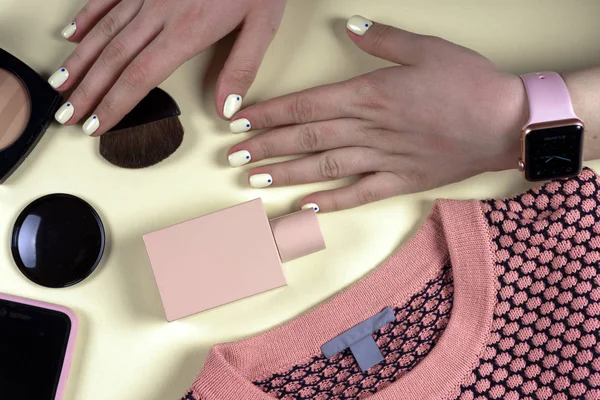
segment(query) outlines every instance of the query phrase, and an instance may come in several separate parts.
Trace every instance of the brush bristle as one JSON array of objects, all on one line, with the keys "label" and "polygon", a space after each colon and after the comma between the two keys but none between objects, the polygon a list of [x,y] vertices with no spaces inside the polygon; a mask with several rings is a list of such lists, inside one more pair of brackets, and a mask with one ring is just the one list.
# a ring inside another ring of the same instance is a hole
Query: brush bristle
[{"label": "brush bristle", "polygon": [[146,124],[113,132],[108,132],[100,137],[100,155],[111,163],[121,168],[136,169],[150,167],[164,160],[174,153],[182,143],[184,132],[183,127],[178,117],[169,117],[161,120]]}]

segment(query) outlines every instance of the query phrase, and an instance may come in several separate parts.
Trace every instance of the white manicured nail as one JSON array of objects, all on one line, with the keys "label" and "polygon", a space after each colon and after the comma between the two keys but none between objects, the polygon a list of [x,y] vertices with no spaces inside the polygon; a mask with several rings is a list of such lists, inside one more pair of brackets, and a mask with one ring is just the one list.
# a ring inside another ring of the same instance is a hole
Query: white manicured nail
[{"label": "white manicured nail", "polygon": [[71,22],[63,29],[61,33],[64,38],[67,39],[68,39],[73,36],[77,29],[77,26],[75,22]]},{"label": "white manicured nail", "polygon": [[256,188],[265,188],[271,185],[273,182],[272,176],[269,174],[263,173],[261,174],[257,174],[250,176],[249,182],[251,187]]},{"label": "white manicured nail", "polygon": [[251,124],[249,120],[244,118],[230,122],[230,131],[233,133],[241,133],[249,131],[251,128]]},{"label": "white manicured nail", "polygon": [[250,153],[246,150],[241,150],[236,152],[229,155],[228,157],[228,161],[231,167],[239,167],[244,165],[250,162],[251,161],[251,157]]},{"label": "white manicured nail", "polygon": [[74,113],[74,107],[70,102],[66,102],[68,103],[65,103],[56,111],[55,116],[56,121],[60,123],[60,124],[64,124],[71,119]]},{"label": "white manicured nail", "polygon": [[236,94],[230,94],[226,99],[224,104],[223,113],[226,118],[229,119],[236,113],[241,109],[243,100],[241,95]]},{"label": "white manicured nail", "polygon": [[319,212],[320,209],[316,203],[308,203],[302,206],[302,210],[306,210],[311,209],[315,211],[315,212]]},{"label": "white manicured nail", "polygon": [[99,122],[97,115],[92,115],[92,116],[88,118],[85,122],[82,127],[83,132],[87,135],[90,136],[95,132],[96,132],[100,125]]},{"label": "white manicured nail", "polygon": [[52,87],[56,89],[58,88],[66,82],[69,77],[69,73],[67,69],[64,67],[60,67],[56,72],[52,74],[48,80],[48,82]]},{"label": "white manicured nail", "polygon": [[359,15],[355,15],[350,18],[347,22],[347,29],[358,35],[363,36],[366,32],[373,24],[373,22]]}]

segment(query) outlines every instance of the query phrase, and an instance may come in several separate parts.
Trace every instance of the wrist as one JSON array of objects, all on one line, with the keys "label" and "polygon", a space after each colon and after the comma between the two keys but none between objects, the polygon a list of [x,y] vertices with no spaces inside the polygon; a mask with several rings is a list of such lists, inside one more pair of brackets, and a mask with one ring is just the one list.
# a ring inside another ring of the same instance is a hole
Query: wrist
[{"label": "wrist", "polygon": [[527,96],[525,88],[519,76],[512,75],[508,75],[504,83],[502,92],[499,97],[496,115],[489,116],[496,120],[494,125],[490,132],[495,137],[487,159],[488,161],[484,171],[492,172],[518,168],[517,163],[521,153],[520,136],[521,131],[527,120],[529,114]]}]

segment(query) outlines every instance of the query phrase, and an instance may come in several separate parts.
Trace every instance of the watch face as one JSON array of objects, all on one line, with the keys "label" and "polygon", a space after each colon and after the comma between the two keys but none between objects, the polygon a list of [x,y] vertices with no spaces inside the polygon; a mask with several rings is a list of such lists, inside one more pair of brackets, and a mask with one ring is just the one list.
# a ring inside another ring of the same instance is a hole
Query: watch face
[{"label": "watch face", "polygon": [[574,175],[579,173],[582,167],[582,154],[583,134],[584,128],[580,125],[570,125],[566,126],[544,129],[534,130],[530,132],[525,136],[526,144],[526,152],[525,156],[526,164],[526,178],[533,181],[546,180]]}]

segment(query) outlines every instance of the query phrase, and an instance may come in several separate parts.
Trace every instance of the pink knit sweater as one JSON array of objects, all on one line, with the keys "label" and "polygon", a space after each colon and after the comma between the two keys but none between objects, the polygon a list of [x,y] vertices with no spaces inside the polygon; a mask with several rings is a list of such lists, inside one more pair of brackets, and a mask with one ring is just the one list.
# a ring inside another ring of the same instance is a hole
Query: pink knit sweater
[{"label": "pink knit sweater", "polygon": [[[415,237],[375,271],[337,296],[302,316],[268,332],[243,341],[214,346],[185,400],[341,399],[403,400],[424,399],[600,399],[600,178],[586,169],[578,178],[552,182],[510,199],[484,201],[439,201]],[[320,351],[323,344],[361,322],[370,318],[386,307],[393,309],[395,319],[372,334],[385,360],[362,373],[349,349],[328,359]]]}]

